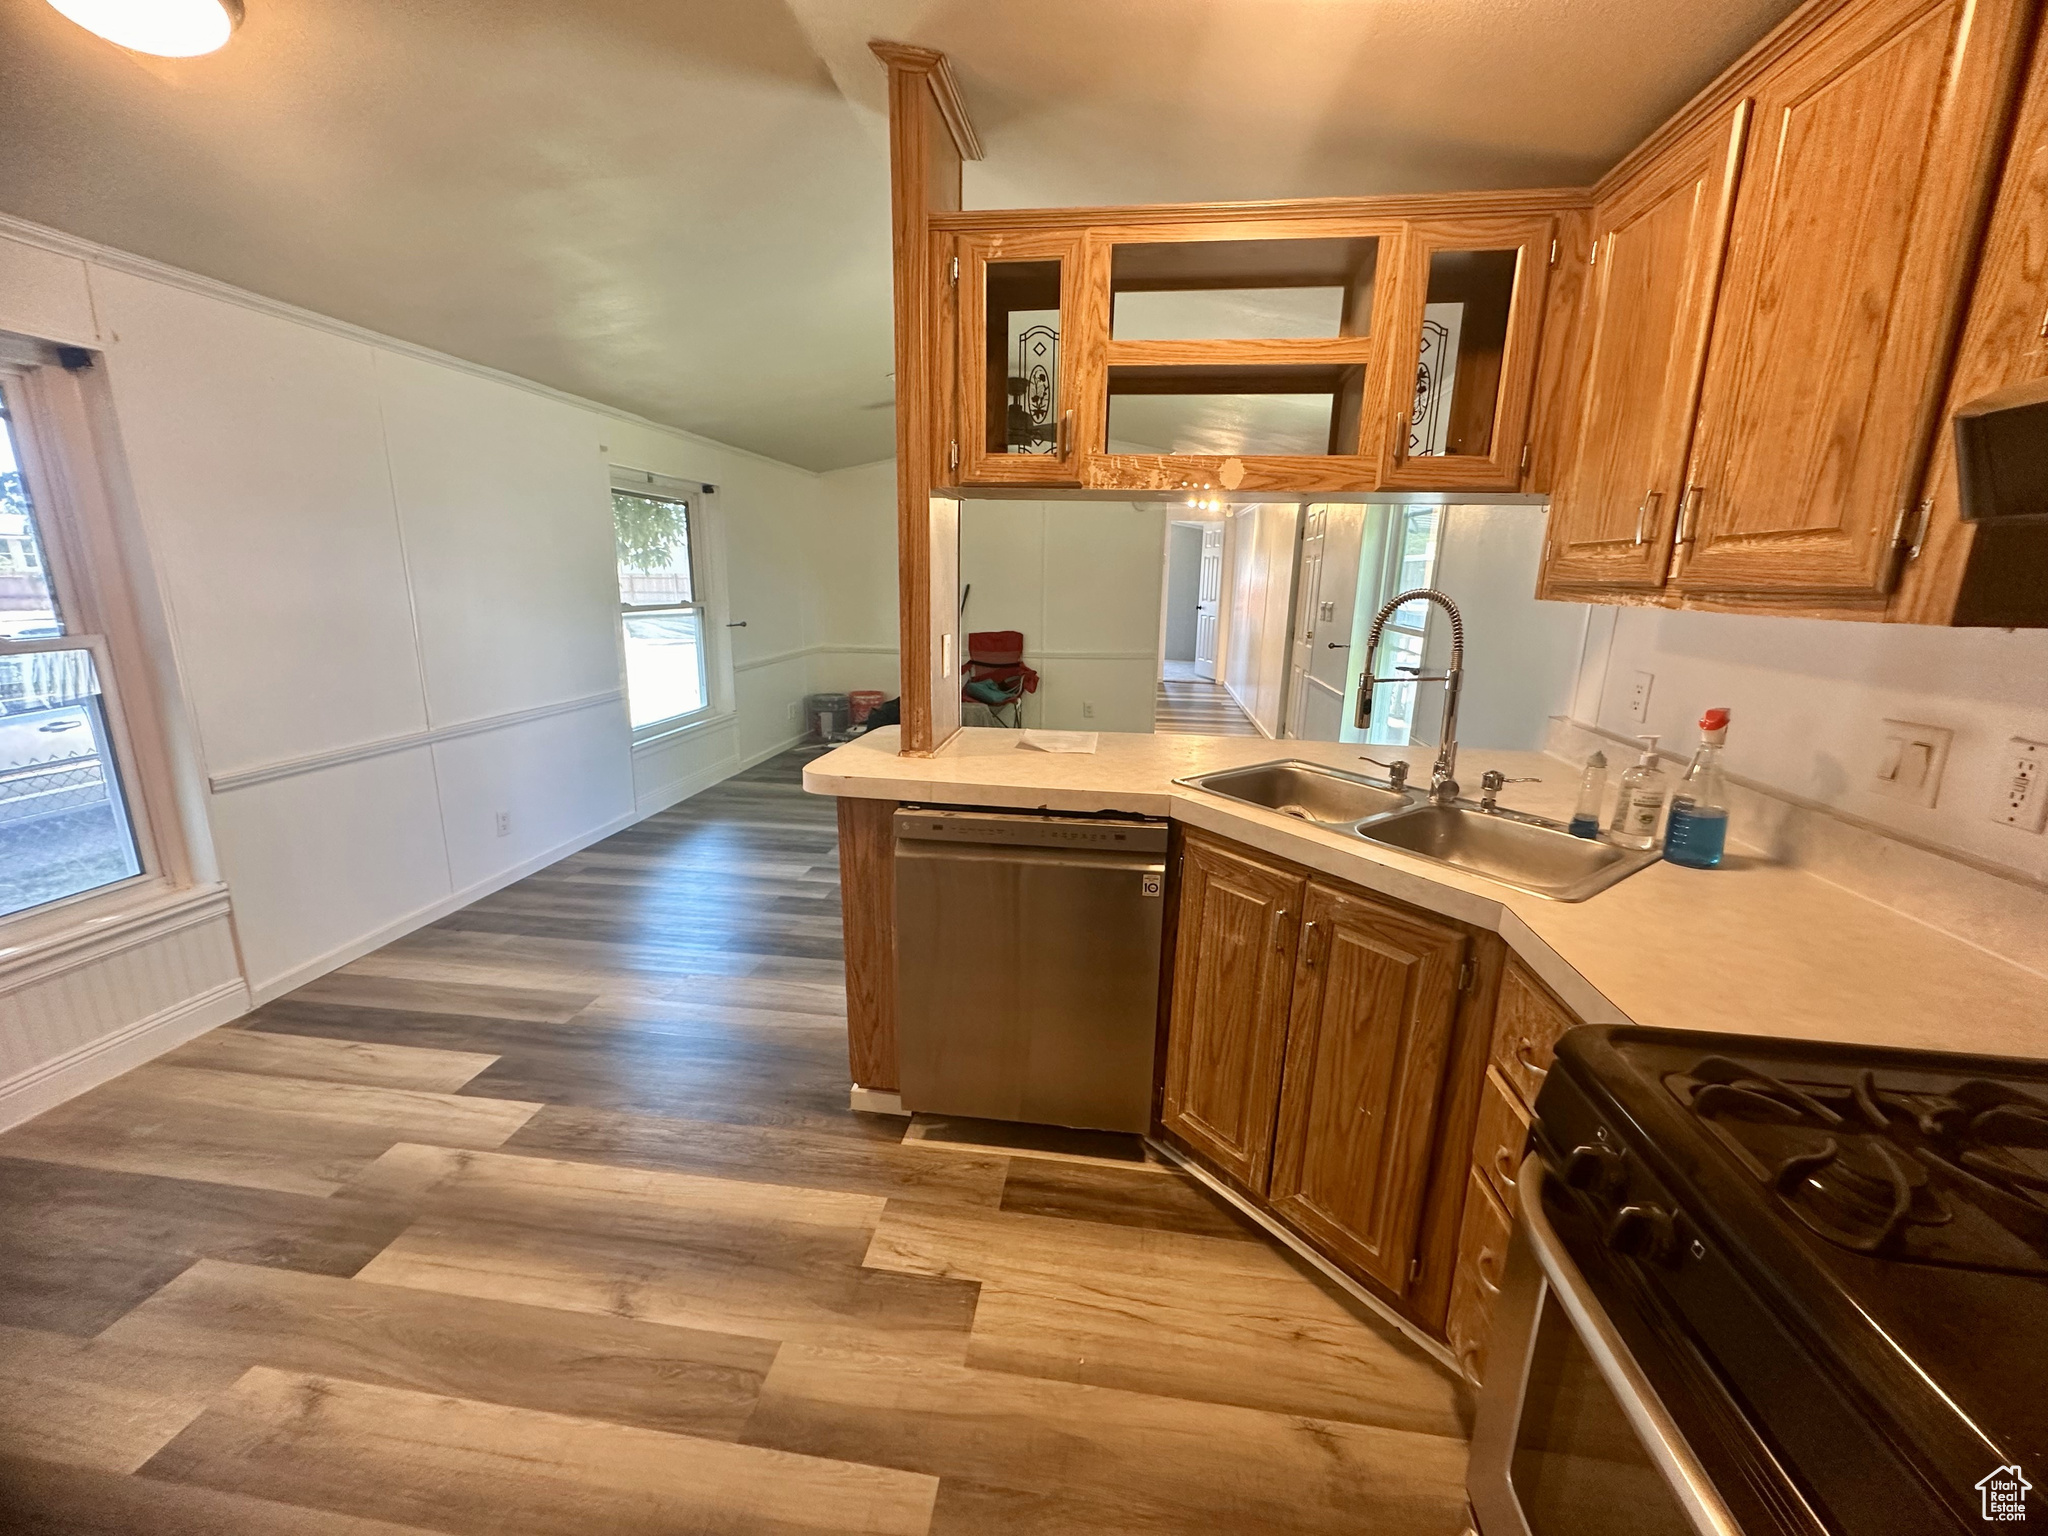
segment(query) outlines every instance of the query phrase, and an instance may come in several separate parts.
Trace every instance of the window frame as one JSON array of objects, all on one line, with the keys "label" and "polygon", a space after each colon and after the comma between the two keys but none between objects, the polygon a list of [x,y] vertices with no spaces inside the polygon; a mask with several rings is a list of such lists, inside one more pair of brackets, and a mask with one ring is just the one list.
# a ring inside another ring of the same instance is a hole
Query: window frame
[{"label": "window frame", "polygon": [[0,935],[46,924],[55,915],[92,904],[127,905],[136,894],[175,884],[178,871],[166,857],[151,814],[151,788],[122,697],[123,669],[102,584],[92,577],[93,531],[66,461],[81,446],[66,441],[68,427],[48,388],[50,370],[63,368],[52,349],[9,339],[0,352],[0,400],[30,508],[30,523],[62,633],[28,639],[0,638],[0,656],[83,649],[91,655],[99,687],[99,707],[109,761],[104,765],[132,840],[139,871],[122,878],[0,916]]},{"label": "window frame", "polygon": [[[626,663],[626,620],[635,617],[695,613],[699,625],[703,704],[697,709],[631,726],[635,746],[683,732],[722,716],[718,669],[715,664],[712,610],[705,553],[709,519],[705,506],[709,486],[676,480],[649,472],[613,468],[609,493],[677,504],[684,506],[690,601],[643,604],[628,603],[622,595],[618,604],[621,679],[630,725],[632,707],[630,673]],[[616,522],[614,513],[613,532],[616,570]]]}]

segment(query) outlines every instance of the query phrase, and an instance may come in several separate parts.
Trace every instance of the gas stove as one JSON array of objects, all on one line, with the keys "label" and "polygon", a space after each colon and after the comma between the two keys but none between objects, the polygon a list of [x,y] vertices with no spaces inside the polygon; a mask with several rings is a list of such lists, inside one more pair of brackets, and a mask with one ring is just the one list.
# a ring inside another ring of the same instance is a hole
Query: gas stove
[{"label": "gas stove", "polygon": [[[1546,1206],[1560,1240],[1634,1351],[1742,1514],[1742,1531],[1910,1534],[1983,1529],[2002,1488],[2002,1524],[2048,1466],[2048,1063],[1653,1030],[1596,1028],[1570,1031],[1536,1104]],[[2031,1516],[2048,1525],[2048,1480]]]}]

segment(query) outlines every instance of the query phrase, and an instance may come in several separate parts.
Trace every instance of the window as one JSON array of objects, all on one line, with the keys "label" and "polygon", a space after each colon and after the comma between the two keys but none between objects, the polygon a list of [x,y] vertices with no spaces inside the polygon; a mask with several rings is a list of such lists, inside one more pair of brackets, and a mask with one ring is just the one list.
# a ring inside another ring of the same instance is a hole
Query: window
[{"label": "window", "polygon": [[630,720],[634,730],[704,712],[710,703],[705,611],[695,564],[695,497],[678,491],[631,490],[614,488],[613,501]]},{"label": "window", "polygon": [[81,585],[66,579],[65,550],[54,521],[58,511],[37,449],[34,367],[0,364],[0,919],[142,875],[142,842],[132,824],[116,748],[121,720],[111,693],[108,644],[97,632]]},{"label": "window", "polygon": [[[1442,510],[1431,505],[1392,509],[1382,602],[1399,592],[1431,586],[1434,578]],[[1402,605],[1389,618],[1375,663],[1375,674],[1382,677],[1422,670],[1431,604],[1418,600]],[[1418,684],[1404,681],[1375,688],[1369,742],[1404,746],[1411,741]]]}]

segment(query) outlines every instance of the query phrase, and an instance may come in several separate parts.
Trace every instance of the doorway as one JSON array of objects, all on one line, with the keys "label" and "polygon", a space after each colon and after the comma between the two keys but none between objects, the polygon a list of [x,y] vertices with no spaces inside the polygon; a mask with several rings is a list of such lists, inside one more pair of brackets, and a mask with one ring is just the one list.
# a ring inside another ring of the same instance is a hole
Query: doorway
[{"label": "doorway", "polygon": [[1219,660],[1224,640],[1223,600],[1225,591],[1226,533],[1221,521],[1168,521],[1162,601],[1160,660],[1155,730],[1173,734],[1256,735],[1261,734],[1221,681]]}]

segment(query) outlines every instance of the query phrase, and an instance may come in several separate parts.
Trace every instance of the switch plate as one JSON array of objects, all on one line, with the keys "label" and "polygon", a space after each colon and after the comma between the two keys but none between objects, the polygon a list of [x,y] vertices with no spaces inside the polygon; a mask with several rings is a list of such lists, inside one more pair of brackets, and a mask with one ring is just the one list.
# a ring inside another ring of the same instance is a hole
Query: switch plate
[{"label": "switch plate", "polygon": [[2013,737],[2009,742],[2001,776],[1999,799],[1993,812],[1993,820],[2039,835],[2048,824],[2048,744]]},{"label": "switch plate", "polygon": [[1953,738],[1952,729],[1920,723],[1888,719],[1883,721],[1878,752],[1867,787],[1874,793],[1924,807],[1935,807]]},{"label": "switch plate", "polygon": [[1649,701],[1654,678],[1652,673],[1640,671],[1635,674],[1628,698],[1627,711],[1629,718],[1639,724],[1647,724],[1649,717]]}]

